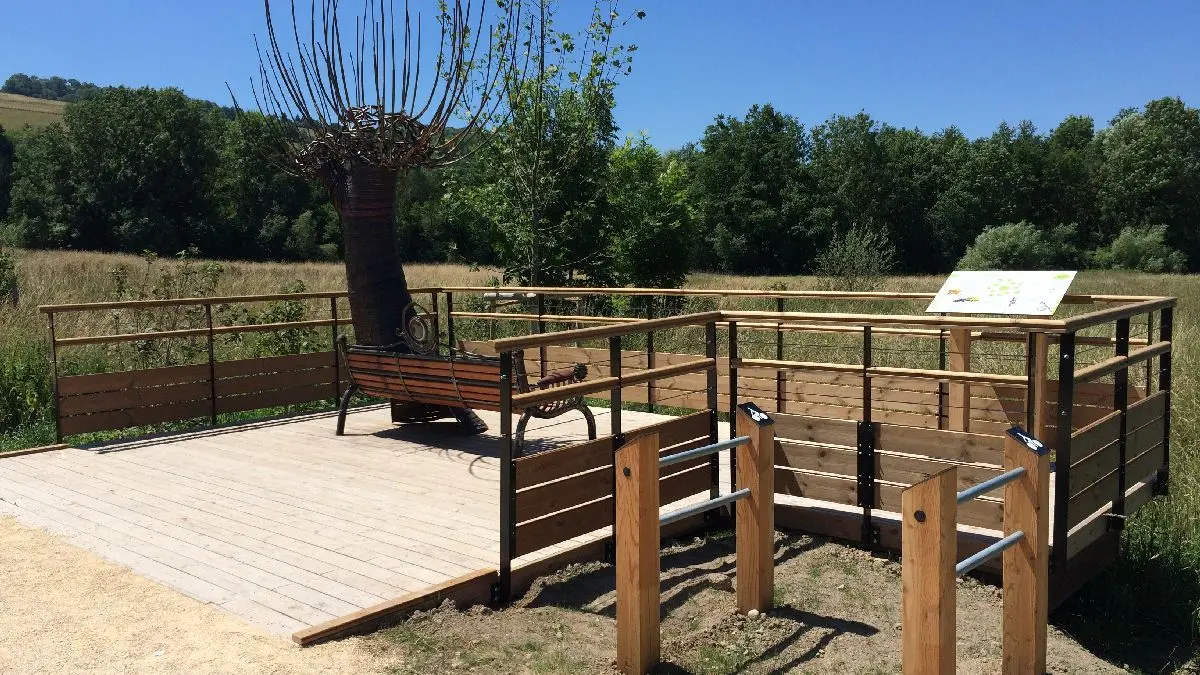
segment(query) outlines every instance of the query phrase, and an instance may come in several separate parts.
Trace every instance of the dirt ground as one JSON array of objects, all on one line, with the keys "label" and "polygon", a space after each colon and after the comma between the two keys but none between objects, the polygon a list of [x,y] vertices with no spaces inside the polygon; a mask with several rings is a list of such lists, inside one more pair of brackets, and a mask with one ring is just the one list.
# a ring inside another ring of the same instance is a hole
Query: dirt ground
[{"label": "dirt ground", "polygon": [[[499,613],[480,607],[461,612],[449,607],[417,615],[397,627],[372,635],[304,649],[248,626],[232,616],[145,579],[48,534],[0,516],[0,674],[231,674],[513,673],[551,675],[611,673],[615,649],[613,570],[604,564],[578,565],[538,581],[520,602]],[[732,541],[726,537],[715,537],[670,548],[663,554],[663,673],[790,673],[899,674],[899,565],[849,548],[806,537],[780,538],[775,609],[755,621],[734,614]],[[999,673],[1000,606],[997,589],[970,581],[959,585],[958,673]],[[1126,672],[1098,659],[1052,627],[1049,649],[1050,673],[1097,674]]]},{"label": "dirt ground", "polygon": [[[732,539],[717,537],[666,550],[663,556],[662,666],[655,672],[709,675],[740,673],[900,674],[900,623],[901,588],[898,564],[857,550],[807,537],[780,538],[774,611],[754,620],[735,614]],[[548,675],[612,673],[615,644],[613,569],[609,566],[596,563],[573,567],[539,581],[515,607],[495,613],[479,608],[460,613],[448,607],[413,617],[402,625],[374,636],[367,645],[381,655],[403,652],[399,673],[532,673]],[[968,579],[958,586],[958,674],[1000,673],[1000,602],[998,589]],[[1090,675],[1127,672],[1094,656],[1051,627],[1048,656],[1050,673]]]},{"label": "dirt ground", "polygon": [[235,617],[144,578],[40,530],[27,528],[10,518],[0,516],[0,673],[7,675],[55,674],[190,675],[297,675],[341,673],[367,674],[386,672],[393,657],[364,648],[364,639],[353,639],[303,650],[286,640],[254,629]]}]

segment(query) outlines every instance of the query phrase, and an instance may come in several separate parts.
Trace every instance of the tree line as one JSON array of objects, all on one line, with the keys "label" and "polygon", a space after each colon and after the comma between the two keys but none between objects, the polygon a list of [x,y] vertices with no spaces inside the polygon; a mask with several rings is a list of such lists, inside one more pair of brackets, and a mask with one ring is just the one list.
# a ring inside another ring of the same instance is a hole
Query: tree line
[{"label": "tree line", "polygon": [[[1194,270],[1200,262],[1200,234],[1192,224],[1200,215],[1200,112],[1174,97],[1121,111],[1100,130],[1090,116],[1070,116],[1047,133],[1026,122],[999,125],[989,137],[970,139],[954,127],[931,133],[883,124],[866,113],[837,115],[810,127],[768,104],[753,106],[741,116],[718,115],[696,142],[662,153],[643,135],[621,141],[613,114],[618,73],[579,82],[546,80],[516,99],[509,123],[489,131],[471,156],[451,168],[410,171],[400,183],[398,220],[401,250],[408,261],[449,261],[501,266],[511,282],[676,284],[693,268],[745,274],[942,273],[959,266],[978,268],[1104,267],[1166,271]],[[102,88],[68,105],[61,123],[38,130],[0,131],[0,245],[174,254],[189,249],[204,257],[259,260],[339,259],[342,248],[337,215],[323,192],[289,175],[269,151],[279,128],[255,113],[231,116],[210,102],[191,99],[177,89]]]}]

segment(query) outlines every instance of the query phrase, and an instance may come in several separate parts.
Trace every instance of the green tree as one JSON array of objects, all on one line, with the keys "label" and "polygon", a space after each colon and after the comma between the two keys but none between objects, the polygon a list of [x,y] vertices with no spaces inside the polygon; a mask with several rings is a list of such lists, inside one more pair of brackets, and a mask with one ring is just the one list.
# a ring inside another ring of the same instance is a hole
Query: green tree
[{"label": "green tree", "polygon": [[4,127],[0,124],[0,223],[5,219],[8,213],[13,176],[15,153],[15,146],[5,133]]},{"label": "green tree", "polygon": [[642,287],[679,287],[689,271],[689,258],[683,254],[695,234],[692,212],[688,200],[688,177],[681,162],[675,159],[663,158],[644,135],[629,140],[611,153],[607,190],[609,224],[606,228],[612,237],[610,258],[614,261],[614,276],[619,283]]},{"label": "green tree", "polygon": [[958,269],[967,270],[1050,270],[1073,266],[1077,261],[1077,255],[1069,244],[1074,235],[1073,226],[1059,227],[1047,232],[1026,221],[990,228],[979,234],[975,241],[958,263]]},{"label": "green tree", "polygon": [[802,190],[804,165],[810,155],[810,147],[804,129],[794,117],[778,112],[771,104],[757,105],[751,107],[743,119],[720,115],[707,127],[700,143],[701,151],[694,160],[695,186],[700,230],[707,239],[698,255],[699,265],[726,271],[751,274],[779,273],[811,260],[813,248],[804,198],[808,190]]},{"label": "green tree", "polygon": [[1127,226],[1165,224],[1167,244],[1185,254],[1194,267],[1200,259],[1200,232],[1195,224],[1200,214],[1200,111],[1186,105],[1178,98],[1163,98],[1148,103],[1143,111],[1123,111],[1110,127],[1097,135],[1102,159],[1097,176],[1101,231],[1105,240],[1111,240]]}]

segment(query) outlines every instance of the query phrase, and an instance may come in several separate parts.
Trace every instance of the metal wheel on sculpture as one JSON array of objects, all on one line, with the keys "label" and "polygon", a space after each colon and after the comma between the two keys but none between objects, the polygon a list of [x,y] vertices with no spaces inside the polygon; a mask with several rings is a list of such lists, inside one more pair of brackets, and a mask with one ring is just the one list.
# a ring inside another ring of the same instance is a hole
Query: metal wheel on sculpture
[{"label": "metal wheel on sculpture", "polygon": [[436,339],[436,334],[427,317],[429,313],[422,307],[414,302],[406,306],[404,311],[405,321],[401,337],[414,354],[436,354],[438,350]]}]

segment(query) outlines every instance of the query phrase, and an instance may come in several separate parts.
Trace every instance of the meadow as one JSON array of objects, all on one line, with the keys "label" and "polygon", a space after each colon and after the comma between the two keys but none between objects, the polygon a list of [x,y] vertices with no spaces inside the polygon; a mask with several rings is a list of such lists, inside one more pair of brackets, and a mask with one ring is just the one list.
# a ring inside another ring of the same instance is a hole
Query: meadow
[{"label": "meadow", "polygon": [[[1196,443],[1200,413],[1200,385],[1196,379],[1199,355],[1194,345],[1200,333],[1200,277],[1106,272],[1083,272],[1074,284],[1073,292],[1174,295],[1181,300],[1176,311],[1171,494],[1141,509],[1124,530],[1124,555],[1117,564],[1057,613],[1057,624],[1109,659],[1127,664],[1145,672],[1169,672],[1195,661],[1200,631],[1200,448]],[[201,261],[158,260],[150,264],[135,256],[74,252],[15,251],[21,304],[0,307],[0,452],[53,442],[46,320],[36,309],[41,304],[128,299],[131,287],[161,295],[174,289],[161,280],[186,267],[206,264]],[[300,282],[309,291],[341,290],[346,286],[341,263],[304,263],[290,264],[221,262],[209,295],[275,294]],[[410,286],[486,285],[498,278],[498,271],[451,264],[413,264],[405,267]],[[704,273],[689,276],[688,288],[803,289],[827,287],[827,281],[806,277],[733,276]],[[882,289],[901,291],[933,291],[942,283],[940,277],[897,277],[882,281]],[[111,317],[96,312],[71,327],[72,334],[99,334],[112,331]],[[855,309],[846,305],[825,305],[828,310]],[[175,290],[187,291],[175,276]]]},{"label": "meadow", "polygon": [[7,130],[18,130],[28,125],[33,128],[40,128],[61,120],[66,106],[65,102],[46,100],[6,93],[0,93],[0,126]]}]

